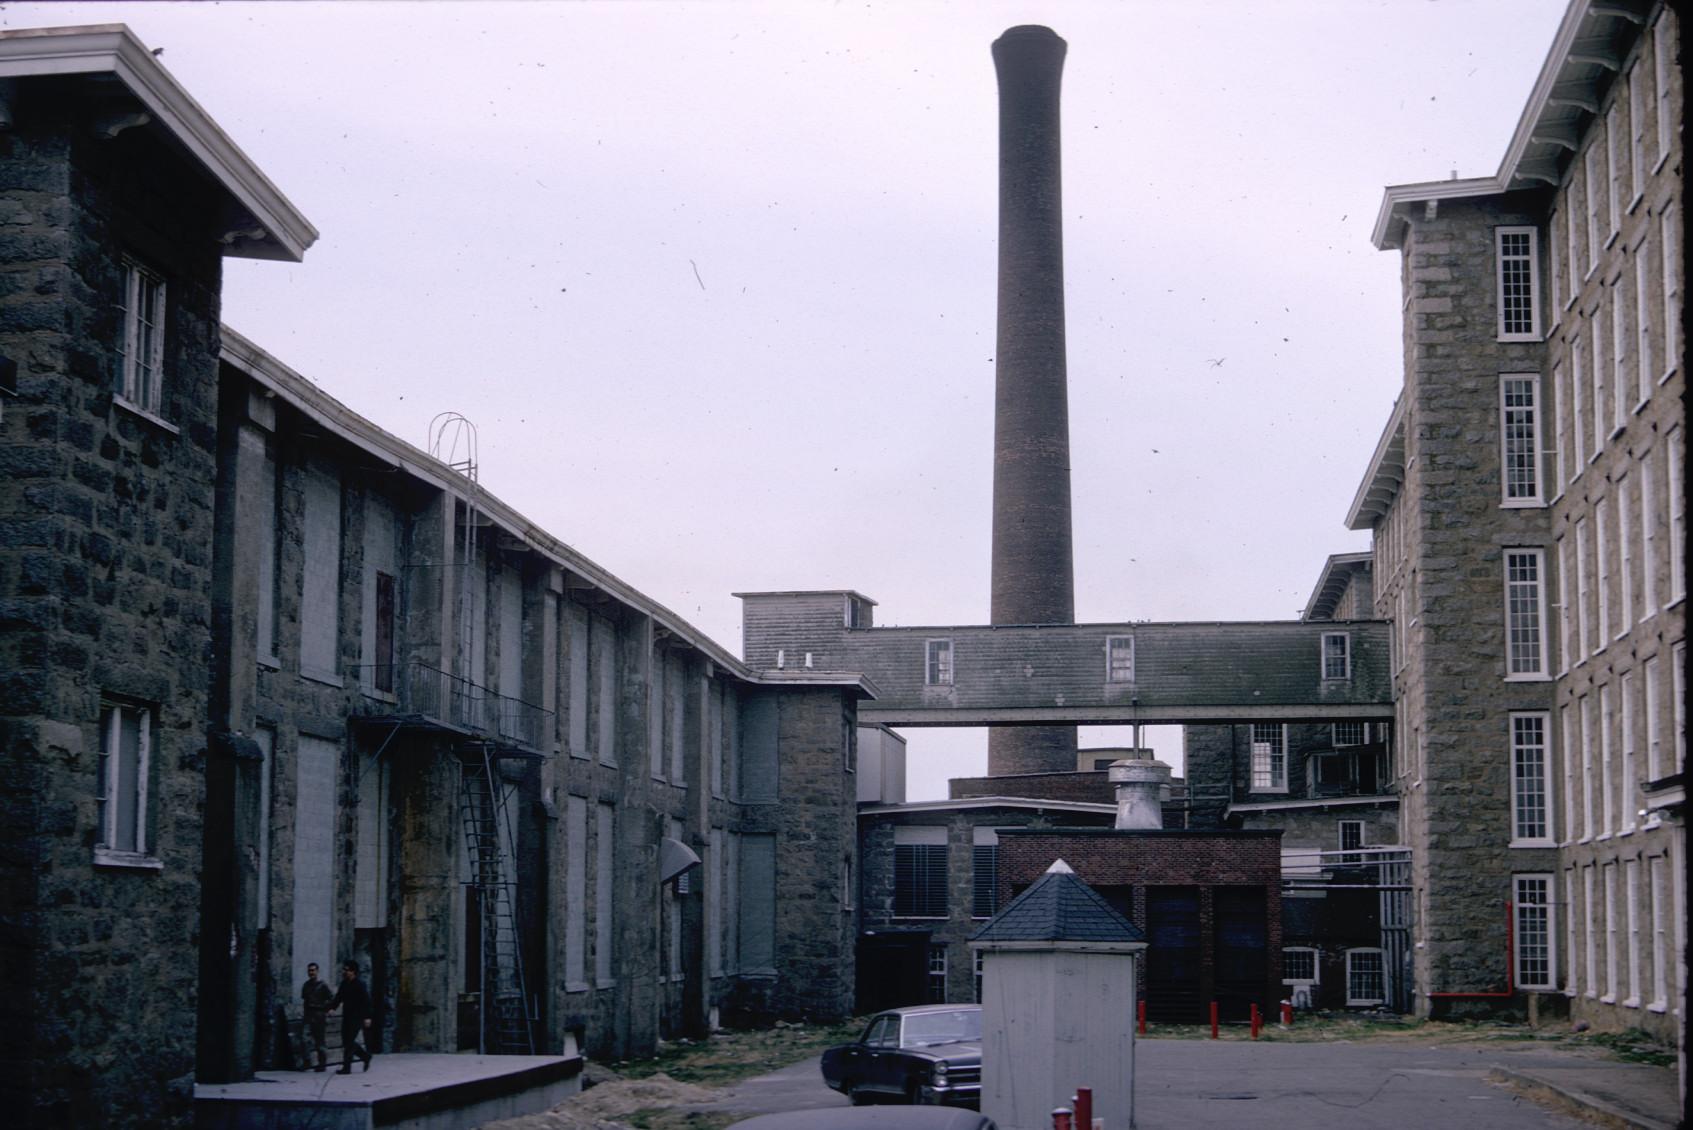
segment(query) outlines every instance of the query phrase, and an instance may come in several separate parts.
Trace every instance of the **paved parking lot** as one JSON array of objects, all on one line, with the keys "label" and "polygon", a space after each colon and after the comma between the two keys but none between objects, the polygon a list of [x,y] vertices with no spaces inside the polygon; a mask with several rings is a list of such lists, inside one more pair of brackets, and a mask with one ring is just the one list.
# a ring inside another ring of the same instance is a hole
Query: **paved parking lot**
[{"label": "paved parking lot", "polygon": [[[1404,1042],[1302,1043],[1151,1039],[1137,1042],[1137,1125],[1140,1130],[1187,1130],[1205,1128],[1396,1130],[1436,1127],[1440,1130],[1577,1130],[1592,1124],[1529,1099],[1516,1089],[1488,1080],[1495,1068],[1524,1077],[1588,1080],[1592,1086],[1637,1102],[1633,1112],[1674,1101],[1674,1071],[1631,1066],[1571,1049],[1549,1047],[1530,1041],[1484,1041],[1438,1044]],[[794,1066],[738,1084],[719,1101],[697,1109],[728,1110],[749,1115],[845,1104],[845,1099],[823,1086],[816,1057]],[[1108,1130],[1121,1130],[1123,1122],[1107,1122]],[[1660,1124],[1673,1126],[1673,1115]]]}]

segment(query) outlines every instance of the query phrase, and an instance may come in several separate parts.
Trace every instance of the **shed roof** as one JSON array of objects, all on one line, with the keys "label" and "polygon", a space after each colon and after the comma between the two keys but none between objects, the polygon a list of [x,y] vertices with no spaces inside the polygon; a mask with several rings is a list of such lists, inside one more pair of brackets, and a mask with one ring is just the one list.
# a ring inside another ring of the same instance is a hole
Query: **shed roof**
[{"label": "shed roof", "polygon": [[1044,942],[1110,944],[1145,943],[1145,934],[1113,908],[1093,888],[1076,876],[1064,861],[1058,859],[1044,875],[985,924],[969,939],[974,943],[1040,943]]}]

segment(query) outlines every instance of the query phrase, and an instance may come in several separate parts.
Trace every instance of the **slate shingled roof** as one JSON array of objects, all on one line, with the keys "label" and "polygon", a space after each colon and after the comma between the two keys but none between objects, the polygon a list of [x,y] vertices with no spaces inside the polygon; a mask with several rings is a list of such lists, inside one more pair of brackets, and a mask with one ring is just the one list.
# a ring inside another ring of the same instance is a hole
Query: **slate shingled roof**
[{"label": "slate shingled roof", "polygon": [[1038,880],[974,933],[969,941],[1009,943],[1054,942],[1125,943],[1146,941],[1144,933],[1109,905],[1103,897],[1059,861]]}]

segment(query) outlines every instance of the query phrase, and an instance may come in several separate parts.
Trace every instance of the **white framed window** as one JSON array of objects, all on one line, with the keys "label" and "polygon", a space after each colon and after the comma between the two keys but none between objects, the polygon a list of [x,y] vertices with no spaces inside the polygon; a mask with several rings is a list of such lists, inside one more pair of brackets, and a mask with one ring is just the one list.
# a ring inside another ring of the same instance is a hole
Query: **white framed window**
[{"label": "white framed window", "polygon": [[1500,412],[1502,504],[1508,507],[1540,506],[1544,504],[1540,470],[1541,444],[1538,389],[1539,379],[1536,374],[1503,374],[1500,378]]},{"label": "white framed window", "polygon": [[1665,445],[1669,499],[1670,539],[1669,605],[1680,601],[1685,596],[1685,557],[1684,484],[1681,477],[1681,431],[1676,427],[1667,433]]},{"label": "white framed window", "polygon": [[1558,579],[1559,635],[1559,670],[1560,674],[1568,671],[1572,665],[1572,654],[1575,650],[1577,643],[1572,631],[1573,611],[1570,599],[1570,585],[1571,575],[1568,543],[1561,533],[1556,540]]},{"label": "white framed window", "polygon": [[1633,339],[1628,323],[1629,305],[1626,300],[1624,275],[1620,275],[1611,289],[1611,334],[1612,356],[1611,388],[1612,398],[1612,435],[1620,432],[1628,423],[1630,382],[1628,371],[1628,362]]},{"label": "white framed window", "polygon": [[1598,938],[1600,930],[1600,923],[1596,915],[1597,897],[1596,870],[1594,865],[1590,863],[1583,866],[1584,942],[1584,963],[1585,981],[1584,996],[1595,999],[1598,995]]},{"label": "white framed window", "polygon": [[1575,526],[1576,606],[1577,638],[1576,665],[1582,663],[1592,653],[1589,608],[1589,552],[1587,519],[1577,519]]},{"label": "white framed window", "polygon": [[1284,724],[1254,723],[1251,728],[1251,755],[1252,789],[1256,791],[1273,791],[1286,792],[1287,786],[1286,728]]},{"label": "white framed window", "polygon": [[1642,199],[1647,176],[1645,159],[1646,139],[1646,91],[1640,66],[1632,66],[1629,73],[1630,141],[1630,169],[1631,191],[1628,209],[1632,212]]},{"label": "white framed window", "polygon": [[1574,959],[1577,952],[1576,924],[1579,916],[1576,911],[1576,869],[1572,866],[1564,870],[1564,962],[1565,970],[1564,991],[1567,996],[1574,996],[1580,989],[1577,976],[1577,966]]},{"label": "white framed window", "polygon": [[1573,456],[1570,477],[1571,482],[1581,474],[1587,460],[1587,432],[1586,416],[1587,398],[1590,391],[1586,385],[1586,373],[1584,363],[1584,342],[1577,336],[1570,339],[1568,350],[1572,373],[1572,396],[1573,424],[1572,428]]},{"label": "white framed window", "polygon": [[1369,1006],[1382,1004],[1385,1000],[1385,970],[1382,950],[1378,948],[1361,948],[1345,950],[1346,990],[1346,1005],[1351,1006]]},{"label": "white framed window", "polygon": [[1661,702],[1661,663],[1655,654],[1645,661],[1642,668],[1644,700],[1643,704],[1646,756],[1646,779],[1651,782],[1665,776],[1662,751]]},{"label": "white framed window", "polygon": [[927,963],[927,995],[929,1003],[945,1003],[947,999],[947,947],[943,944],[930,944],[928,948]]},{"label": "white framed window", "polygon": [[1592,839],[1595,833],[1595,802],[1594,761],[1595,747],[1593,725],[1592,701],[1589,695],[1580,695],[1578,701],[1580,728],[1582,783],[1582,830],[1581,843]]},{"label": "white framed window", "polygon": [[1602,452],[1609,429],[1607,423],[1610,404],[1607,392],[1606,354],[1604,348],[1604,324],[1596,305],[1588,314],[1589,332],[1592,352],[1591,363],[1591,396],[1589,405],[1592,411],[1593,437],[1593,449],[1589,457],[1590,461],[1597,459]]},{"label": "white framed window", "polygon": [[1657,515],[1655,505],[1653,451],[1648,447],[1639,457],[1639,479],[1641,502],[1640,513],[1642,573],[1642,594],[1641,623],[1647,621],[1658,611],[1656,574],[1657,570],[1656,535]]},{"label": "white framed window", "polygon": [[1548,216],[1547,225],[1549,257],[1549,310],[1550,324],[1555,326],[1560,322],[1563,306],[1560,298],[1562,265],[1559,240],[1556,229],[1560,217],[1556,212]]},{"label": "white framed window", "polygon": [[1541,336],[1537,302],[1538,280],[1537,228],[1530,226],[1496,228],[1497,334],[1500,341],[1539,341]]},{"label": "white framed window", "polygon": [[1593,504],[1593,514],[1595,537],[1595,550],[1597,605],[1594,645],[1594,651],[1601,651],[1609,644],[1610,606],[1609,595],[1610,591],[1611,551],[1608,520],[1610,500],[1605,497],[1598,497]]},{"label": "white framed window", "polygon": [[123,334],[121,344],[121,394],[124,400],[150,414],[157,415],[162,411],[163,361],[166,308],[166,283],[161,275],[138,260],[124,256],[125,285],[123,305]]},{"label": "white framed window", "polygon": [[976,826],[973,830],[972,861],[972,898],[971,917],[978,919],[991,918],[998,910],[998,838],[996,829]]},{"label": "white framed window", "polygon": [[1337,822],[1337,846],[1339,850],[1344,852],[1357,851],[1364,846],[1365,839],[1364,830],[1365,826],[1363,820],[1342,820]]},{"label": "white framed window", "polygon": [[1658,855],[1648,858],[1649,903],[1651,919],[1652,977],[1652,996],[1648,1006],[1652,1011],[1661,1012],[1668,1010],[1668,967],[1673,957],[1668,926],[1671,911],[1667,856]]},{"label": "white framed window", "polygon": [[1134,637],[1129,635],[1113,635],[1106,638],[1106,677],[1108,682],[1125,683],[1134,682]]},{"label": "white framed window", "polygon": [[1605,947],[1605,973],[1604,992],[1600,998],[1602,1003],[1615,1003],[1618,995],[1620,965],[1619,961],[1622,923],[1618,914],[1617,867],[1615,860],[1602,864]]},{"label": "white framed window", "polygon": [[1638,793],[1636,750],[1637,743],[1635,729],[1636,722],[1634,672],[1628,671],[1619,676],[1618,693],[1620,701],[1620,831],[1625,834],[1632,832],[1636,825],[1636,815],[1639,800]]},{"label": "white framed window", "polygon": [[1569,278],[1569,293],[1565,299],[1566,309],[1573,306],[1579,296],[1583,274],[1581,266],[1581,256],[1582,240],[1579,221],[1580,175],[1580,165],[1572,162],[1566,194],[1566,238],[1567,266]]},{"label": "white framed window", "polygon": [[1555,845],[1551,823],[1552,802],[1549,768],[1549,715],[1545,712],[1515,712],[1509,715],[1512,777],[1512,847]]},{"label": "white framed window", "polygon": [[1635,307],[1637,331],[1636,362],[1637,410],[1648,401],[1655,379],[1652,342],[1651,288],[1649,246],[1643,243],[1637,250],[1635,258]]},{"label": "white framed window", "polygon": [[1640,918],[1639,892],[1640,880],[1639,859],[1626,859],[1623,868],[1627,933],[1626,954],[1627,996],[1622,1003],[1626,1007],[1637,1008],[1641,1005]]},{"label": "white framed window", "polygon": [[1368,730],[1366,722],[1336,722],[1331,724],[1332,745],[1337,748],[1365,744],[1368,739]]},{"label": "white framed window", "polygon": [[1677,267],[1679,260],[1677,214],[1673,202],[1665,206],[1660,219],[1661,227],[1660,259],[1662,270],[1662,289],[1664,300],[1664,370],[1659,378],[1660,382],[1667,379],[1677,368],[1679,361],[1680,306]]},{"label": "white framed window", "polygon": [[1620,150],[1624,139],[1621,120],[1622,103],[1619,97],[1609,108],[1606,115],[1606,166],[1608,193],[1608,232],[1606,242],[1607,247],[1616,239],[1620,229],[1623,195],[1617,182],[1620,168]]},{"label": "white framed window", "polygon": [[1323,680],[1345,680],[1351,678],[1350,663],[1350,638],[1347,632],[1324,632],[1321,638],[1322,676]]},{"label": "white framed window", "polygon": [[948,639],[930,639],[926,641],[925,678],[926,685],[937,686],[953,686],[954,678],[952,641]]},{"label": "white framed window", "polygon": [[1676,750],[1682,753],[1677,762],[1678,768],[1684,763],[1686,743],[1685,726],[1685,696],[1686,650],[1685,640],[1676,644],[1672,650],[1672,682],[1671,697],[1673,732]]},{"label": "white framed window", "polygon": [[1600,750],[1599,777],[1601,814],[1600,823],[1601,838],[1608,837],[1613,833],[1615,800],[1613,764],[1613,736],[1615,728],[1614,700],[1612,686],[1608,683],[1599,687],[1599,734]]},{"label": "white framed window", "polygon": [[944,825],[896,826],[894,856],[895,885],[893,915],[898,918],[946,918],[948,913],[947,888],[947,829]]},{"label": "white framed window", "polygon": [[1619,611],[1616,635],[1620,640],[1630,629],[1634,620],[1634,576],[1633,529],[1632,482],[1625,467],[1618,473],[1614,493],[1618,523],[1617,541],[1620,558],[1619,565]]},{"label": "white framed window", "polygon": [[1514,876],[1514,907],[1516,942],[1516,985],[1526,989],[1550,989],[1556,987],[1556,970],[1554,904],[1552,897],[1553,876],[1549,874],[1521,874]]},{"label": "white framed window", "polygon": [[149,787],[151,771],[154,718],[152,707],[109,701],[100,704],[100,748],[97,766],[98,836],[95,851],[95,863],[148,866],[157,864],[149,857]]},{"label": "white framed window", "polygon": [[1549,673],[1545,633],[1544,551],[1539,549],[1511,549],[1504,553],[1507,645],[1507,678],[1544,677]]},{"label": "white framed window", "polygon": [[1577,799],[1579,794],[1577,783],[1577,769],[1578,759],[1575,728],[1570,705],[1565,705],[1559,708],[1559,732],[1562,738],[1563,783],[1565,798],[1565,816],[1562,841],[1567,845],[1575,841],[1578,825]]},{"label": "white framed window", "polygon": [[1586,192],[1587,266],[1586,277],[1591,277],[1600,263],[1603,233],[1602,204],[1604,193],[1603,171],[1602,166],[1603,152],[1598,144],[1590,144],[1584,156],[1585,188]]},{"label": "white framed window", "polygon": [[1283,984],[1295,986],[1314,986],[1320,983],[1320,964],[1318,958],[1318,950],[1312,947],[1292,946],[1283,948]]},{"label": "white framed window", "polygon": [[1557,496],[1561,496],[1568,474],[1565,455],[1566,434],[1568,421],[1566,403],[1568,398],[1561,364],[1552,368],[1552,392],[1554,419],[1554,433],[1552,439],[1552,453],[1555,461],[1553,485]]},{"label": "white framed window", "polygon": [[1656,150],[1653,172],[1657,172],[1669,155],[1676,121],[1671,111],[1671,77],[1675,67],[1673,37],[1673,17],[1667,14],[1659,18],[1654,31],[1654,76],[1657,99],[1656,112]]}]

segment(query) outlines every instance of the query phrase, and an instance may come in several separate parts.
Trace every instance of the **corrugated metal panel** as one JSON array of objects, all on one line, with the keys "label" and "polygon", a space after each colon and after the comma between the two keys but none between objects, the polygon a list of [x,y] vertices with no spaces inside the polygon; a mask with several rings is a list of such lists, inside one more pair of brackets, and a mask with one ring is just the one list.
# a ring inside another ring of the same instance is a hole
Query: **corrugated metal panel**
[{"label": "corrugated metal panel", "polygon": [[339,743],[302,735],[297,748],[293,856],[292,961],[293,978],[292,993],[297,993],[306,976],[306,964],[316,962],[320,967],[320,976],[333,983],[333,973],[339,963],[334,946],[335,840]]},{"label": "corrugated metal panel", "polygon": [[739,920],[740,930],[740,973],[774,973],[776,876],[775,835],[749,833],[741,836],[741,859]]}]

